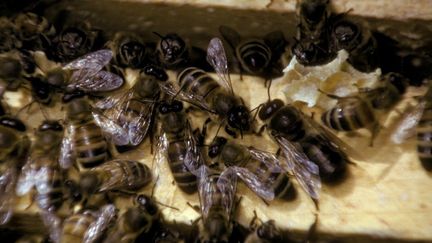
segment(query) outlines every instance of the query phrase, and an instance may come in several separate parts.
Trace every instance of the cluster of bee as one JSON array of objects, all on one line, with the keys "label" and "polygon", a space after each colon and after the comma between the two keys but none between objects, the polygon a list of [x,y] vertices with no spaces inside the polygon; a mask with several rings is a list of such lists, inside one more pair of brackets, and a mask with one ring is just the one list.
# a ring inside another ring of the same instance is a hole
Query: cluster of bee
[{"label": "cluster of bee", "polygon": [[[236,188],[238,178],[267,203],[276,198],[289,199],[294,191],[290,176],[294,176],[303,190],[317,203],[322,182],[332,182],[342,178],[355,151],[327,128],[342,131],[351,131],[361,128],[370,128],[374,138],[380,127],[376,112],[391,109],[400,101],[410,82],[399,69],[388,68],[377,89],[359,91],[359,95],[347,97],[328,96],[338,100],[337,106],[321,115],[322,124],[308,116],[293,104],[286,104],[280,99],[270,99],[253,111],[233,88],[223,42],[218,38],[211,39],[206,51],[190,46],[177,34],[155,34],[160,40],[156,43],[148,43],[132,33],[118,33],[106,42],[102,33],[88,24],[53,26],[44,17],[31,13],[22,13],[12,18],[0,18],[0,67],[1,93],[24,88],[30,89],[33,101],[25,107],[37,102],[45,119],[31,136],[26,125],[3,101],[0,111],[0,224],[6,224],[12,218],[15,199],[30,193],[37,204],[42,220],[49,231],[49,239],[54,242],[133,242],[139,237],[156,242],[184,242],[186,237],[166,225],[154,195],[139,194],[140,190],[155,182],[158,175],[144,163],[120,158],[119,150],[131,150],[157,137],[157,156],[167,162],[177,187],[186,194],[198,193],[200,204],[197,242],[232,242],[238,198]],[[328,0],[305,0],[298,3],[298,33],[291,53],[306,66],[326,64],[335,58],[337,50],[346,49],[350,55],[348,61],[360,71],[369,72],[379,67],[379,42],[370,29],[349,19],[347,14],[332,14]],[[281,75],[281,57],[289,45],[281,31],[269,33],[262,38],[244,39],[231,27],[221,26],[220,33],[231,48],[240,71],[263,77],[267,81]],[[430,89],[414,112],[419,122],[417,131],[419,158],[426,167],[431,168],[430,121]],[[244,242],[281,242],[285,240],[273,221],[261,222],[256,217]],[[280,150],[276,153],[267,152],[242,143],[243,136],[261,136],[264,128]],[[50,119],[45,109],[54,105],[59,95],[65,111],[65,119]],[[124,83],[127,69],[139,70],[139,74],[132,87],[117,91]],[[394,140],[402,140],[415,125],[404,121]],[[47,68],[35,59],[42,53],[55,64],[53,68]],[[132,205],[122,209],[112,197],[127,197]],[[190,114],[203,113],[208,119],[198,126]],[[176,80],[170,80],[167,69],[177,74]],[[217,135],[209,136],[208,128],[217,128]],[[66,216],[59,211],[68,204],[70,209]],[[218,133],[223,126],[226,136]],[[208,71],[214,71],[218,77],[211,76]]]}]

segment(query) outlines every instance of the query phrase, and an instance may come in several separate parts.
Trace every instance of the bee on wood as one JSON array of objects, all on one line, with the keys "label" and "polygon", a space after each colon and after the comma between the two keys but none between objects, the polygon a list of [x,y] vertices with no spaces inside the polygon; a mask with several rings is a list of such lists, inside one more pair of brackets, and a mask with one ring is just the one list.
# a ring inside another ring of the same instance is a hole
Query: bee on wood
[{"label": "bee on wood", "polygon": [[135,198],[134,202],[135,206],[127,208],[125,212],[121,215],[117,221],[116,226],[111,231],[106,238],[104,242],[106,243],[123,242],[135,242],[136,238],[141,234],[147,233],[154,228],[155,223],[160,220],[161,215],[157,205],[150,197],[142,194],[140,194]]},{"label": "bee on wood", "polygon": [[240,68],[240,74],[244,71],[250,74],[264,77],[266,80],[274,78],[282,75],[282,69],[280,61],[281,56],[285,52],[285,48],[288,44],[282,32],[280,31],[276,31],[266,34],[262,39],[258,38],[244,39],[232,28],[225,26],[221,26],[219,30],[224,39],[228,42],[232,49]]},{"label": "bee on wood", "polygon": [[216,137],[208,149],[208,154],[211,159],[218,158],[217,161],[222,163],[229,168],[226,169],[231,171],[235,174],[253,191],[258,195],[265,200],[272,200],[274,197],[279,198],[291,198],[293,189],[292,184],[287,175],[280,167],[280,163],[276,156],[268,152],[262,151],[251,147],[247,147],[228,140],[222,137]]},{"label": "bee on wood", "polygon": [[292,52],[300,64],[307,66],[323,65],[331,61],[338,55],[332,48],[330,40],[330,32],[329,19],[330,13],[329,0],[302,0],[297,2],[296,10],[298,19],[297,32],[294,45],[292,47]]},{"label": "bee on wood", "polygon": [[142,40],[137,36],[130,33],[126,33],[120,32],[116,33],[112,41],[107,44],[114,54],[113,64],[125,69],[127,67],[138,69],[136,68],[142,68],[149,64],[150,56],[150,47]]},{"label": "bee on wood", "polygon": [[371,31],[364,25],[347,19],[346,14],[340,14],[331,18],[331,37],[335,51],[344,49],[349,53],[348,62],[356,69],[362,72],[371,72],[379,67],[379,59],[377,47],[377,42]]},{"label": "bee on wood", "polygon": [[[69,168],[76,161],[82,168],[86,169],[97,166],[108,160],[109,156],[109,152],[112,144],[121,145],[127,144],[129,140],[127,132],[113,121],[106,117],[98,110],[93,108],[85,97],[79,97],[72,100],[66,104],[66,122],[67,126],[62,143],[62,148],[60,162],[61,168]],[[116,152],[112,149],[111,153]]]},{"label": "bee on wood", "polygon": [[345,174],[347,161],[349,162],[346,151],[354,151],[347,145],[325,128],[321,126],[312,119],[306,116],[300,111],[292,105],[284,105],[283,101],[278,99],[274,99],[263,104],[258,113],[259,118],[265,122],[267,130],[278,145],[285,159],[281,165],[282,169],[292,173],[306,192],[314,199],[318,199],[321,185],[321,179],[328,181],[336,180],[340,178]]},{"label": "bee on wood", "polygon": [[179,188],[186,193],[190,194],[196,192],[197,188],[197,178],[190,170],[190,168],[196,168],[192,170],[196,170],[198,168],[201,162],[201,155],[194,137],[192,133],[190,125],[187,119],[187,116],[183,109],[183,104],[179,101],[175,100],[170,103],[162,103],[159,107],[159,118],[161,125],[161,135],[158,144],[158,159],[166,158],[174,178]]},{"label": "bee on wood", "polygon": [[178,96],[183,100],[213,114],[218,115],[222,123],[225,124],[225,131],[233,137],[237,136],[237,132],[243,133],[251,130],[252,126],[253,120],[250,116],[250,112],[239,96],[234,93],[228,71],[227,61],[224,49],[221,40],[217,38],[213,38],[210,42],[207,52],[207,60],[214,68],[219,77],[219,80],[215,80],[204,71],[193,67],[188,68],[179,73],[177,78],[179,90],[171,85],[165,85],[162,89],[172,96]]},{"label": "bee on wood", "polygon": [[162,69],[152,65],[144,68],[136,82],[132,88],[124,92],[115,94],[96,103],[96,107],[102,109],[104,115],[117,123],[127,131],[129,139],[129,145],[135,146],[139,145],[142,141],[151,131],[153,125],[157,103],[160,98],[160,83],[165,82],[168,78],[166,72]]},{"label": "bee on wood", "polygon": [[[3,114],[0,116],[0,137],[1,135],[0,144],[0,225],[8,223],[12,216],[13,212],[14,202],[16,194],[15,191],[20,171],[26,160],[30,145],[30,139],[25,135],[26,127],[23,122],[16,118]],[[1,105],[3,113],[5,111]]]}]

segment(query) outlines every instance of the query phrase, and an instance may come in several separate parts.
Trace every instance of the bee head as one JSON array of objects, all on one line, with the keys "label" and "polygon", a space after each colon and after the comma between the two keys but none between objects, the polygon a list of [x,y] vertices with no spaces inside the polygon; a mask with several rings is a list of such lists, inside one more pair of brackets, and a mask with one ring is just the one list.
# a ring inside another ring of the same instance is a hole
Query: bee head
[{"label": "bee head", "polygon": [[0,125],[12,128],[13,129],[21,132],[25,132],[26,131],[26,127],[22,121],[16,118],[10,117],[8,116],[4,116],[0,118]]},{"label": "bee head", "polygon": [[262,120],[264,121],[268,119],[277,111],[284,106],[284,104],[282,100],[278,99],[274,99],[263,104],[258,113],[258,117]]},{"label": "bee head", "polygon": [[250,112],[245,106],[241,105],[239,106],[235,106],[228,111],[227,117],[227,121],[229,126],[240,130],[241,131],[248,131],[250,128]]},{"label": "bee head", "polygon": [[138,68],[142,67],[145,63],[145,60],[147,56],[147,48],[144,43],[140,42],[140,41],[133,38],[126,38],[124,42],[119,46],[119,54],[121,62],[122,65],[134,68]]},{"label": "bee head", "polygon": [[144,72],[146,75],[150,75],[161,81],[165,81],[168,80],[168,76],[164,69],[161,68],[154,65],[146,65],[148,66],[144,67]]},{"label": "bee head", "polygon": [[59,68],[51,71],[46,74],[46,82],[56,87],[60,87],[67,83],[67,76],[65,71],[64,71],[60,68]]},{"label": "bee head", "polygon": [[163,63],[171,65],[183,60],[185,54],[186,55],[187,50],[185,41],[179,36],[177,34],[171,33],[164,36],[162,36],[158,34],[161,38],[158,44],[159,56],[159,58]]},{"label": "bee head", "polygon": [[229,223],[221,214],[215,213],[210,215],[209,215],[204,226],[206,230],[206,238],[208,239],[204,239],[203,242],[212,243],[220,243],[224,242],[228,243],[228,239],[230,234],[230,230],[228,225]]},{"label": "bee head", "polygon": [[152,198],[146,195],[142,194],[141,194],[136,197],[136,202],[138,206],[139,209],[146,212],[150,215],[156,215],[158,212],[158,208],[156,204]]},{"label": "bee head", "polygon": [[218,156],[221,152],[225,144],[227,143],[227,139],[223,137],[217,136],[209,147],[208,150],[208,155],[210,158],[214,158]]},{"label": "bee head", "polygon": [[385,75],[384,78],[386,80],[391,84],[398,90],[400,94],[404,94],[409,84],[409,82],[407,78],[406,78],[402,75],[398,73],[389,73]]},{"label": "bee head", "polygon": [[309,0],[307,1],[302,1],[300,5],[300,15],[304,18],[311,24],[315,24],[321,21],[324,17],[327,11],[327,6],[329,2],[329,0]]},{"label": "bee head", "polygon": [[257,228],[257,235],[262,239],[270,240],[280,242],[276,240],[281,237],[281,232],[276,228],[274,220],[270,220],[265,223],[261,225]]},{"label": "bee head", "polygon": [[356,40],[360,34],[360,30],[358,25],[353,22],[346,20],[342,20],[337,22],[333,28],[333,32],[332,34],[334,38],[335,44],[338,49],[345,49],[350,50],[356,47]]},{"label": "bee head", "polygon": [[63,127],[60,123],[59,121],[55,120],[46,120],[39,126],[38,130],[41,131],[45,131],[49,130],[54,131],[63,131]]},{"label": "bee head", "polygon": [[170,103],[164,102],[160,104],[159,108],[159,112],[162,114],[167,114],[172,112],[177,113],[175,112],[180,112],[183,108],[183,103],[177,100],[174,100]]}]

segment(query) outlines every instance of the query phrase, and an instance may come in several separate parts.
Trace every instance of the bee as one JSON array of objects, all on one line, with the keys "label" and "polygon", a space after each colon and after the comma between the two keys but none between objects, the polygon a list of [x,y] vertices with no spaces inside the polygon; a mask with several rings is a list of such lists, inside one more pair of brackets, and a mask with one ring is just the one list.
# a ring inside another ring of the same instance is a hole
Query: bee
[{"label": "bee", "polygon": [[262,38],[242,39],[238,32],[226,26],[221,26],[219,30],[224,39],[227,41],[232,48],[235,57],[239,65],[241,73],[243,70],[253,75],[257,75],[269,79],[282,75],[282,69],[279,61],[288,43],[281,31],[275,31],[267,34]]},{"label": "bee", "polygon": [[62,242],[66,243],[75,242],[98,242],[102,240],[110,226],[114,223],[117,218],[117,210],[115,206],[111,204],[102,206],[99,210],[86,209],[79,212],[75,213],[67,217],[64,221],[61,228],[57,228],[58,233],[56,235],[54,242]]},{"label": "bee", "polygon": [[165,82],[168,78],[168,77],[165,71],[155,66],[151,65],[144,68],[136,82],[132,88],[122,93],[115,94],[96,103],[96,107],[102,109],[104,115],[117,123],[127,131],[130,145],[135,146],[139,145],[152,128],[156,108],[156,104],[160,98],[160,91],[159,82]]},{"label": "bee", "polygon": [[104,163],[80,175],[80,188],[85,192],[91,194],[97,192],[111,191],[115,190],[128,192],[138,190],[148,184],[149,184],[152,178],[151,171],[146,165],[136,161],[128,160],[116,159]]},{"label": "bee", "polygon": [[[60,162],[62,168],[68,168],[76,161],[82,168],[86,169],[97,166],[108,160],[110,147],[113,143],[117,145],[123,145],[128,143],[129,139],[125,130],[114,122],[102,114],[97,109],[93,109],[85,97],[77,97],[66,103],[66,121],[67,125],[64,137],[62,143],[62,148]],[[113,153],[116,151],[110,151]]]},{"label": "bee", "polygon": [[379,58],[377,48],[377,42],[371,31],[364,25],[347,19],[345,13],[332,17],[331,22],[331,37],[335,51],[345,49],[349,54],[348,61],[353,67],[362,72],[370,72],[379,67]]},{"label": "bee", "polygon": [[15,197],[15,188],[17,184],[20,170],[25,161],[30,145],[30,139],[25,135],[26,127],[22,121],[16,118],[3,114],[0,118],[0,137],[1,135],[0,144],[0,225],[8,223],[12,216]]},{"label": "bee", "polygon": [[199,185],[199,193],[201,213],[201,220],[199,238],[200,242],[230,242],[229,240],[233,230],[233,216],[236,206],[236,177],[229,173],[219,172],[218,170],[212,169],[204,165],[203,165],[198,169]]},{"label": "bee", "polygon": [[379,110],[389,110],[395,106],[402,98],[406,91],[408,87],[409,83],[408,79],[401,75],[402,74],[390,72],[381,77],[380,83],[381,85],[379,87],[367,92],[366,93],[370,101],[373,108]]},{"label": "bee", "polygon": [[346,152],[353,150],[329,131],[304,114],[292,105],[284,105],[283,101],[278,99],[274,99],[263,104],[259,110],[258,115],[261,120],[265,122],[267,128],[271,136],[277,143],[285,159],[281,164],[282,169],[291,172],[306,192],[314,199],[318,199],[321,185],[321,179],[328,181],[336,180],[342,177],[345,173],[346,169],[346,165],[349,161]]},{"label": "bee", "polygon": [[213,66],[219,77],[217,82],[204,71],[193,67],[187,68],[178,75],[177,79],[180,89],[176,90],[172,86],[168,88],[168,85],[163,86],[164,91],[173,96],[179,94],[180,98],[205,110],[213,114],[217,114],[222,122],[225,126],[225,131],[232,136],[236,137],[239,130],[241,135],[245,132],[250,131],[252,123],[253,122],[248,108],[246,107],[241,98],[234,93],[228,71],[227,61],[224,49],[221,40],[217,38],[213,38],[210,42],[207,52],[207,60]]},{"label": "bee", "polygon": [[18,182],[17,191],[19,195],[24,195],[30,191],[33,187],[36,189],[36,200],[40,209],[51,212],[55,211],[60,208],[64,200],[64,196],[63,183],[64,179],[59,164],[60,150],[63,137],[63,126],[57,121],[45,120],[38,128],[35,134],[35,142],[31,149],[29,158],[22,170],[21,176]]},{"label": "bee", "polygon": [[297,32],[297,38],[295,38],[295,42],[291,49],[297,60],[301,64],[307,66],[313,66],[326,64],[333,60],[337,54],[333,49],[330,42],[329,23],[330,10],[329,5],[329,0],[302,0],[297,2],[296,10],[298,19]]},{"label": "bee", "polygon": [[120,216],[113,230],[109,233],[104,242],[106,243],[115,242],[135,242],[136,238],[141,234],[149,232],[154,226],[153,224],[159,220],[161,216],[160,211],[157,206],[155,202],[148,196],[141,194],[134,199],[135,206],[127,208],[125,212]]},{"label": "bee", "polygon": [[185,241],[178,231],[174,231],[163,226],[161,226],[156,232],[154,235],[153,240],[154,243],[184,243]]},{"label": "bee", "polygon": [[113,57],[114,64],[122,68],[130,67],[131,68],[142,68],[149,64],[150,56],[150,49],[138,36],[128,33],[118,32],[120,33],[116,33],[113,39],[107,46],[111,49],[114,54],[114,59]]},{"label": "bee", "polygon": [[247,186],[263,199],[267,200],[271,200],[275,197],[280,198],[290,198],[292,195],[292,184],[285,172],[280,169],[280,162],[273,154],[250,147],[247,147],[228,140],[222,137],[216,137],[208,149],[208,154],[210,158],[219,158],[218,161],[223,163],[234,173],[245,182]]},{"label": "bee", "polygon": [[250,224],[250,227],[251,233],[249,234],[244,242],[247,243],[262,243],[279,242],[283,242],[283,238],[282,233],[276,226],[274,220],[269,220],[265,222],[260,221],[258,218],[255,211],[254,210],[255,215]]},{"label": "bee", "polygon": [[183,105],[180,101],[174,100],[170,103],[162,103],[159,107],[159,118],[161,125],[161,134],[158,145],[158,149],[159,153],[158,158],[166,158],[174,178],[179,188],[186,193],[190,194],[195,192],[197,189],[197,179],[191,170],[196,170],[201,162],[201,156],[194,137],[191,130],[186,114],[183,109]]}]

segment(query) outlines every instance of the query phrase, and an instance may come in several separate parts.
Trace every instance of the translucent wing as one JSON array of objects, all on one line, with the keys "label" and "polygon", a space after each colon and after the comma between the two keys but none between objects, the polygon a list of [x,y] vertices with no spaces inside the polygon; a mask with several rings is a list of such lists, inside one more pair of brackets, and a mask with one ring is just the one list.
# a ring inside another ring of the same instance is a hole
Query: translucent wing
[{"label": "translucent wing", "polygon": [[13,202],[15,198],[15,188],[17,180],[17,171],[15,167],[9,167],[0,177],[0,225],[6,224],[11,219],[13,212]]},{"label": "translucent wing", "polygon": [[250,189],[260,197],[265,200],[267,201],[271,201],[275,198],[274,192],[271,187],[272,186],[267,185],[263,180],[253,173],[247,169],[242,167],[235,166],[231,166],[226,169],[226,171],[220,176],[229,176],[229,178],[225,178],[228,180],[231,179],[235,176],[239,177]]},{"label": "translucent wing", "polygon": [[96,123],[103,131],[106,136],[113,142],[117,145],[125,145],[129,144],[129,138],[127,130],[116,123],[116,122],[102,114],[103,113],[98,110],[93,110],[92,113]]},{"label": "translucent wing", "polygon": [[191,104],[211,113],[216,113],[213,109],[209,107],[209,106],[203,97],[189,92],[185,92],[170,82],[165,82],[161,84],[160,83],[161,90],[170,96],[181,100]]},{"label": "translucent wing", "polygon": [[72,76],[71,80],[67,87],[69,89],[73,90],[78,89],[87,92],[102,92],[111,91],[121,87],[124,82],[122,78],[115,74],[102,70],[96,73],[89,76],[91,72],[85,69],[81,69],[74,72]]},{"label": "translucent wing", "polygon": [[404,113],[401,120],[399,121],[393,130],[391,137],[391,141],[396,144],[400,144],[407,140],[409,138],[415,135],[416,129],[416,127],[422,116],[425,106],[426,102],[422,100],[418,105]]},{"label": "translucent wing", "polygon": [[64,132],[64,134],[62,142],[60,151],[59,164],[61,168],[66,169],[70,168],[74,163],[75,161],[74,145],[73,141],[74,127],[70,124],[68,124]]},{"label": "translucent wing", "polygon": [[19,196],[22,196],[26,194],[36,185],[37,181],[37,172],[38,171],[33,168],[32,164],[35,163],[31,158],[30,156],[29,156],[26,162],[21,171],[20,175],[18,179],[16,190],[16,194]]},{"label": "translucent wing", "polygon": [[55,243],[60,243],[61,241],[61,219],[53,213],[51,212],[45,211],[41,211],[40,215],[45,226],[48,228],[50,240]]},{"label": "translucent wing", "polygon": [[[80,57],[64,66],[64,69],[75,70],[79,70],[83,69],[89,71],[88,75],[91,76],[100,71],[106,65],[110,62],[113,56],[113,52],[111,50],[107,49],[103,49],[85,55],[81,57]],[[83,79],[82,76],[81,79]],[[84,74],[86,73],[81,73]]]},{"label": "translucent wing", "polygon": [[198,169],[204,164],[203,159],[200,148],[198,147],[190,125],[188,121],[185,133],[187,137],[185,143],[186,141],[187,148],[186,153],[184,157],[184,163],[188,169],[191,173],[199,177],[199,173]]},{"label": "translucent wing", "polygon": [[231,80],[229,75],[227,58],[225,52],[222,42],[219,38],[213,38],[210,42],[207,51],[207,60],[209,64],[213,67],[219,77],[219,82],[222,86],[223,87],[230,92],[233,93],[233,90]]},{"label": "translucent wing", "polygon": [[85,243],[90,243],[97,242],[109,227],[112,222],[116,219],[117,215],[117,210],[115,206],[111,204],[102,207],[99,212],[99,215],[96,220],[97,221],[92,222],[89,227],[85,233],[83,241]]},{"label": "translucent wing", "polygon": [[299,183],[302,187],[312,198],[317,199],[319,198],[319,193],[321,186],[321,182],[319,174],[319,169],[317,165],[311,161],[309,159],[297,146],[286,139],[282,137],[275,137],[278,144],[283,153],[285,160],[281,161],[283,167],[294,175]]},{"label": "translucent wing", "polygon": [[[227,215],[231,215],[231,211],[232,211],[235,200],[236,189],[237,183],[237,178],[236,174],[230,173],[232,172],[228,170],[224,170],[219,176],[217,182],[217,188],[221,194],[222,196],[222,203],[224,207],[227,214]],[[219,195],[214,195],[217,196]]]},{"label": "translucent wing", "polygon": [[252,147],[248,147],[248,149],[252,157],[252,158],[265,164],[269,171],[277,173],[283,171],[282,167],[279,160],[274,154],[264,151],[256,149]]},{"label": "translucent wing", "polygon": [[127,127],[130,141],[131,144],[135,146],[141,143],[141,141],[145,138],[148,133],[152,123],[152,120],[155,109],[155,104],[154,102],[151,102],[147,103],[143,103],[140,110],[138,114],[136,114],[134,118],[132,118]]},{"label": "translucent wing", "polygon": [[199,178],[198,183],[198,189],[200,201],[201,211],[203,218],[206,218],[208,214],[210,208],[213,204],[213,197],[212,197],[215,193],[216,188],[216,184],[217,182],[212,180],[208,175],[209,175],[209,170],[207,166],[203,165],[198,169],[197,173]]},{"label": "translucent wing", "polygon": [[133,97],[134,91],[133,93],[133,89],[128,89],[127,91],[123,92],[118,92],[112,95],[106,97],[96,102],[94,106],[99,109],[104,110],[110,110],[108,109],[118,110],[118,107],[124,107],[124,104]]}]

